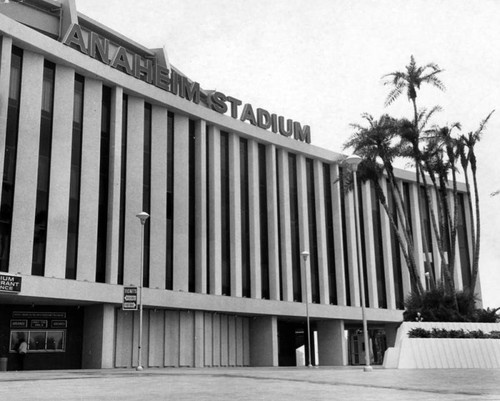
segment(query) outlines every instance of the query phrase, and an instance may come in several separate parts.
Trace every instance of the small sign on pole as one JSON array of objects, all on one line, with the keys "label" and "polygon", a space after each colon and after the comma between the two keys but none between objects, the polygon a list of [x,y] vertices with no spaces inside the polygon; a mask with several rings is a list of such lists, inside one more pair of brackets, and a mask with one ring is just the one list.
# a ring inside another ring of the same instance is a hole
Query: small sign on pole
[{"label": "small sign on pole", "polygon": [[138,310],[138,288],[134,286],[126,286],[128,287],[124,287],[124,295],[122,307],[122,310]]}]

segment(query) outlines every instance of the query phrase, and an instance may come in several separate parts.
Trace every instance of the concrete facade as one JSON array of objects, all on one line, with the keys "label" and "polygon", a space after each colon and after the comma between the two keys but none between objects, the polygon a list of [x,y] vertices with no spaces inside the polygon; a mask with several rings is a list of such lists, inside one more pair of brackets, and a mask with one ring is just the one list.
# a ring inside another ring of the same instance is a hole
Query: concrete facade
[{"label": "concrete facade", "polygon": [[[277,366],[279,362],[279,323],[294,325],[298,342],[304,342],[305,302],[309,304],[309,316],[318,335],[316,347],[321,365],[345,365],[349,362],[346,331],[361,327],[360,289],[354,226],[353,193],[343,194],[338,183],[342,155],[273,131],[214,110],[209,101],[212,91],[200,89],[198,102],[190,92],[195,85],[171,66],[163,50],[150,50],[78,13],[72,0],[0,3],[0,169],[4,169],[9,135],[17,135],[15,182],[0,185],[2,204],[6,204],[8,184],[15,187],[8,237],[11,245],[3,272],[22,278],[20,294],[0,293],[0,303],[11,307],[13,315],[6,318],[6,343],[12,342],[14,312],[29,313],[28,326],[48,312],[55,319],[61,308],[83,311],[81,326],[63,328],[66,340],[81,336],[81,345],[75,346],[83,368],[133,367],[138,363],[139,313],[121,310],[125,286],[142,287],[143,317],[142,355],[144,367],[219,366]],[[363,215],[370,330],[383,330],[402,321],[402,310],[396,305],[394,271],[402,270],[402,291],[407,295],[410,286],[403,260],[398,266],[392,257],[389,223],[381,211],[382,269],[376,269],[375,231],[378,223],[372,205],[370,184],[364,184],[361,193]],[[40,161],[40,105],[46,94],[44,68],[54,68],[51,156],[46,171]],[[44,265],[42,273],[33,274],[32,261],[36,230],[39,176],[48,183],[48,197]],[[417,260],[423,274],[424,264],[416,186],[411,173],[397,171],[401,184],[408,185],[413,214]],[[11,65],[13,54],[22,59],[19,104],[9,97],[9,85],[16,80]],[[145,227],[145,249],[141,260],[141,226],[135,214],[144,210],[151,215]],[[83,85],[81,121],[76,121],[75,84],[80,79]],[[8,105],[19,114],[19,128],[12,132]],[[65,367],[64,353],[60,351],[51,368]],[[73,224],[77,224],[75,250],[69,245]],[[78,125],[81,129],[81,147],[73,140]],[[75,268],[69,268],[70,249],[75,251]],[[299,254],[307,249],[312,255],[305,264]],[[144,282],[140,282],[140,264],[145,263]],[[75,179],[79,180],[77,195],[71,189]],[[69,217],[76,209],[77,223]],[[110,59],[101,60],[107,50]]]}]

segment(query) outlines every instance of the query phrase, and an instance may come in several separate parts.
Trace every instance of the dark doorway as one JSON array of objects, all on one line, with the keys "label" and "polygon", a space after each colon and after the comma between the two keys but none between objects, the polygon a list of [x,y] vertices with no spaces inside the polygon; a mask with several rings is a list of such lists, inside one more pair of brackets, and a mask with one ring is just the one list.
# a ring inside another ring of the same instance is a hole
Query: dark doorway
[{"label": "dark doorway", "polygon": [[[303,346],[306,367],[309,363],[308,354],[307,334],[307,327],[305,321],[304,323],[295,321],[278,321],[278,358],[279,366],[297,366],[297,350]],[[314,354],[313,329],[311,326],[311,354],[312,364],[315,365]]]}]

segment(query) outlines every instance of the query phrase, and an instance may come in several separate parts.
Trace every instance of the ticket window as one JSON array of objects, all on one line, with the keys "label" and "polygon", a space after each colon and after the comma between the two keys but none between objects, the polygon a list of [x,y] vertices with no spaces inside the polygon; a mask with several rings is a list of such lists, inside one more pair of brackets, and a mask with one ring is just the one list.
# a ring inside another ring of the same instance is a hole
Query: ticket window
[{"label": "ticket window", "polygon": [[66,346],[66,335],[65,330],[11,330],[10,341],[10,352],[17,352],[17,348],[23,338],[28,343],[28,352],[65,352]]}]

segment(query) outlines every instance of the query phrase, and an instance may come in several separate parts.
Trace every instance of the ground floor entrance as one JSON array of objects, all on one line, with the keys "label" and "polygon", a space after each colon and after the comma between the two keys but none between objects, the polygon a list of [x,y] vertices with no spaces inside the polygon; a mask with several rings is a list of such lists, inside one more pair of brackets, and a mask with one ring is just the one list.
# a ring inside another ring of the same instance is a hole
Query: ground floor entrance
[{"label": "ground floor entrance", "polygon": [[[40,370],[63,369],[81,369],[83,334],[83,309],[76,307],[46,306],[38,306],[34,305],[2,305],[0,313],[0,355],[4,367],[8,370]],[[23,341],[27,353],[23,354]]]}]

